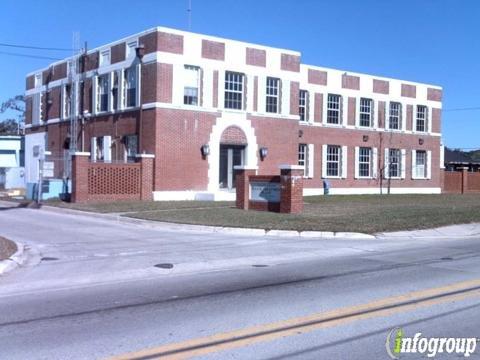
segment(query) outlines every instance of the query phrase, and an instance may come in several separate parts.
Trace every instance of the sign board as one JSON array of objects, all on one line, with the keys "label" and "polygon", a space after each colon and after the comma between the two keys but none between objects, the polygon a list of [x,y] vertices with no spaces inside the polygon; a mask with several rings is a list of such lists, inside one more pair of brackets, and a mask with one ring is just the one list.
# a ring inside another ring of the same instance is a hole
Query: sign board
[{"label": "sign board", "polygon": [[250,182],[250,201],[271,202],[276,203],[280,202],[280,182],[255,181]]},{"label": "sign board", "polygon": [[52,161],[44,161],[43,166],[43,177],[54,177],[54,162]]}]

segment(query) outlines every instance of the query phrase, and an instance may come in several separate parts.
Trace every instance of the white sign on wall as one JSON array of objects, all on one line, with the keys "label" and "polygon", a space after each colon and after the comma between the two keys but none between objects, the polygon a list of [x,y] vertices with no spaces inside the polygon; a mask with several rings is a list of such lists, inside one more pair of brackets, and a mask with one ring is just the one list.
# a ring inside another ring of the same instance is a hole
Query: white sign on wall
[{"label": "white sign on wall", "polygon": [[280,182],[255,181],[250,182],[250,201],[271,202],[276,203],[280,202]]}]

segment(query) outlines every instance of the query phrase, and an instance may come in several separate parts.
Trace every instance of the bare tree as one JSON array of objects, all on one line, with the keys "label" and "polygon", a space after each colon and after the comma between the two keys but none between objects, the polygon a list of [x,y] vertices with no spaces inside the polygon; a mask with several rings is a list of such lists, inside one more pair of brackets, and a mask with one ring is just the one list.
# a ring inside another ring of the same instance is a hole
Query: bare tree
[{"label": "bare tree", "polygon": [[7,100],[0,105],[0,114],[3,114],[7,112],[13,112],[15,118],[8,118],[0,121],[0,134],[8,135],[11,134],[19,134],[23,131],[25,118],[25,97],[22,95],[18,95],[14,97]]}]

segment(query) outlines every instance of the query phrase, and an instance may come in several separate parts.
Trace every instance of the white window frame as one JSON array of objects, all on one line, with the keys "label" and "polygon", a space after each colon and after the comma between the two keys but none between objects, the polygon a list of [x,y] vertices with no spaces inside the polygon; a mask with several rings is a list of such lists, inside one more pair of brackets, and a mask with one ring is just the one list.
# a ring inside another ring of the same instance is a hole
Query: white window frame
[{"label": "white window frame", "polygon": [[[431,160],[432,154],[430,150],[412,150],[412,179],[419,180],[427,180],[431,179]],[[425,153],[425,160],[423,165],[418,164],[418,153]],[[423,166],[424,168],[422,174],[419,175],[419,166]]]},{"label": "white window frame", "polygon": [[[341,126],[343,123],[343,110],[342,112],[343,99],[342,95],[328,93],[326,99],[326,107],[325,120],[325,124],[333,126]],[[337,115],[338,122],[332,123],[334,122],[329,122],[330,116],[330,111],[332,114],[336,113]],[[332,100],[336,99],[339,101],[334,101]],[[332,106],[335,105],[335,107]]]},{"label": "white window frame", "polygon": [[[245,103],[245,74],[239,72],[231,71],[225,71],[224,84],[224,101],[223,105],[224,109],[235,110],[239,111],[244,109]],[[231,104],[238,103],[238,100],[227,99],[227,94],[240,94],[241,99],[239,108],[235,107],[227,107],[227,100]],[[236,87],[240,87],[240,90],[234,88]],[[231,75],[234,78],[230,78]]]},{"label": "white window frame", "polygon": [[[141,90],[141,81],[140,72],[141,66],[142,65],[138,64],[125,69],[122,72],[123,75],[121,80],[122,80],[122,109],[132,109],[139,106],[140,102]],[[128,92],[129,86],[128,80],[126,75],[128,71],[134,71],[135,75],[135,105],[128,105]]]},{"label": "white window frame", "polygon": [[[348,160],[348,146],[342,146],[331,144],[332,145],[324,144],[322,147],[322,178],[342,179],[346,179],[348,171],[347,172]],[[328,162],[328,150],[331,146],[335,147],[339,147],[339,171],[338,176],[327,175]]]},{"label": "white window frame", "polygon": [[281,82],[280,78],[273,77],[267,76],[265,86],[265,113],[273,113],[277,114],[281,111],[280,107],[281,101]]},{"label": "white window frame", "polygon": [[[370,98],[366,98],[362,97],[358,99],[357,114],[357,120],[356,122],[358,127],[367,128],[373,128],[375,124],[374,123],[374,100]],[[367,116],[368,116],[369,125],[362,125],[362,115]],[[364,102],[368,102],[368,104],[366,103],[362,103]]]},{"label": "white window frame", "polygon": [[34,77],[34,87],[37,88],[42,86],[43,80],[43,74],[41,73],[36,73]]},{"label": "white window frame", "polygon": [[[403,149],[393,148],[385,148],[384,157],[384,178],[387,179],[402,179],[404,176],[404,166],[405,168],[404,159],[404,155],[405,153]],[[391,176],[390,173],[390,165],[392,164],[391,159],[392,157],[390,152],[394,151],[398,152],[397,159],[398,157],[398,166],[397,170],[398,172],[396,176]]]},{"label": "white window frame", "polygon": [[304,178],[313,178],[314,174],[314,145],[310,144],[300,143],[298,146],[298,165],[303,166],[304,168]]},{"label": "white window frame", "polygon": [[[309,122],[309,92],[308,90],[300,89],[299,92],[299,113],[300,121],[303,122]],[[304,118],[302,120],[301,109],[303,109]]]},{"label": "white window frame", "polygon": [[[71,117],[72,93],[73,87],[71,83],[67,83],[63,85],[62,84],[61,93],[61,118],[64,119],[68,119]],[[70,97],[67,96],[67,90],[68,86],[70,89]]]},{"label": "white window frame", "polygon": [[[110,81],[111,83],[110,74],[108,73],[96,77],[95,86],[95,92],[96,102],[95,113],[98,114],[108,112],[110,108],[110,94],[111,86]],[[102,94],[106,100],[106,105],[104,110],[101,109],[103,103],[102,100]],[[104,80],[105,84],[101,85]],[[102,90],[106,91],[106,93],[103,93]]]},{"label": "white window frame", "polygon": [[[355,179],[375,179],[377,176],[377,172],[378,152],[376,147],[355,147]],[[369,168],[369,172],[368,176],[360,175],[360,165],[367,163],[364,161],[360,162],[360,158],[362,149],[369,149],[369,162],[368,160]]]},{"label": "white window frame", "polygon": [[42,107],[42,103],[43,93],[39,92],[32,95],[32,125],[36,126],[37,125],[41,125],[43,121]]},{"label": "white window frame", "polygon": [[[392,131],[399,131],[403,130],[403,107],[401,102],[397,102],[393,101],[388,103],[388,112],[385,117],[386,124],[385,125],[385,129]],[[391,127],[392,121],[392,119],[396,119],[398,124],[398,128],[393,128]],[[392,106],[398,106],[398,109],[394,109]]]},{"label": "white window frame", "polygon": [[[428,120],[429,116],[428,111],[428,107],[425,105],[416,105],[415,110],[415,126],[414,131],[417,132],[422,133],[426,133],[429,131],[428,126],[429,125]],[[419,121],[423,121],[424,125],[424,129],[422,130],[418,130],[418,127]],[[420,111],[420,109],[424,109],[424,112]],[[418,115],[422,114],[423,118]]]},{"label": "white window frame", "polygon": [[[200,106],[200,95],[201,88],[200,90],[201,68],[198,66],[193,65],[189,65],[185,64],[183,69],[184,73],[183,86],[183,99],[182,101],[183,105],[190,106]],[[196,89],[196,103],[189,104],[185,102],[186,98],[186,90],[189,89]],[[197,72],[196,73],[196,84],[191,84],[187,82],[189,82],[188,75],[188,71],[192,72],[193,71]]]}]

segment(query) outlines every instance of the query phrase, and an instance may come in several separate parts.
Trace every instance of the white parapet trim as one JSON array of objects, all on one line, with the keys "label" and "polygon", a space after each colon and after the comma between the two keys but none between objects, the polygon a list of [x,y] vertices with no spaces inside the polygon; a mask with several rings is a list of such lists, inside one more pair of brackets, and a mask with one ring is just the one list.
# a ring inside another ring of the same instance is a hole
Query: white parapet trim
[{"label": "white parapet trim", "polygon": [[138,154],[134,156],[137,158],[155,158],[155,155],[153,154]]},{"label": "white parapet trim", "polygon": [[279,164],[279,169],[282,170],[304,170],[305,168],[305,167],[301,165],[297,165],[281,164],[280,166]]},{"label": "white parapet trim", "polygon": [[[350,195],[373,194],[387,194],[388,190],[387,188],[383,188],[381,192],[379,187],[370,187],[366,188],[329,188],[329,195]],[[441,194],[441,187],[394,187],[390,189],[390,194]],[[324,195],[324,188],[304,188],[303,195],[307,196]]]}]

